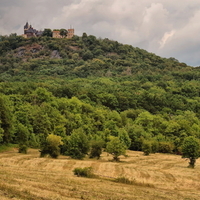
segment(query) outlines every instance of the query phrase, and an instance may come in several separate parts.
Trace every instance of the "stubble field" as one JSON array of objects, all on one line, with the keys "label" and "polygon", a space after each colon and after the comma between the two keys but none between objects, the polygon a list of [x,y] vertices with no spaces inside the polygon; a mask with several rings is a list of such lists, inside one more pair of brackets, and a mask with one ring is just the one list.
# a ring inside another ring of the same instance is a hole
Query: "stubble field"
[{"label": "stubble field", "polygon": [[[38,150],[29,150],[27,155],[17,153],[17,148],[0,154],[0,200],[77,200],[81,199],[90,200],[162,200],[200,200],[200,164],[198,160],[197,161],[195,169],[191,169],[187,168],[188,162],[180,156],[165,154],[153,154],[149,156],[144,156],[142,152],[127,151],[127,157],[121,157],[121,162],[117,163],[109,161],[113,158],[104,152],[100,160],[93,160],[89,159],[81,160],[73,160],[68,157],[61,156],[57,159],[45,158],[39,158],[39,154]],[[99,175],[99,178],[89,179],[74,176],[72,170],[77,167],[92,167],[95,174]],[[114,178],[125,177],[130,180],[134,180],[134,184],[129,185],[127,184],[113,182]]]}]

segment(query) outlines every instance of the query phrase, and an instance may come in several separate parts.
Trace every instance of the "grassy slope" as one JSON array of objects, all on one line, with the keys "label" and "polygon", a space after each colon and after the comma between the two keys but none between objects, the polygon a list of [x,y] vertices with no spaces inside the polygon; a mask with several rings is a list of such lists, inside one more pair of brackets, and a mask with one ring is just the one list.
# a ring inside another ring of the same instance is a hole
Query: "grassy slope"
[{"label": "grassy slope", "polygon": [[[122,200],[143,199],[147,200],[158,199],[179,199],[199,199],[200,193],[199,179],[200,177],[200,164],[198,160],[195,169],[187,169],[187,162],[179,156],[174,155],[160,154],[151,155],[147,157],[142,155],[142,152],[128,152],[129,157],[123,158],[121,163],[107,162],[111,158],[105,153],[99,161],[93,160],[73,160],[63,156],[56,160],[48,158],[39,158],[39,154],[37,150],[32,150],[26,155],[18,154],[16,148],[14,150],[0,154],[0,192],[1,200],[19,199],[42,200],[63,200],[67,199],[108,200]],[[93,167],[96,174],[101,175],[102,179],[91,179],[75,177],[71,171],[76,167],[89,167]],[[128,185],[119,183],[115,183],[105,178],[110,177],[114,178],[123,176],[136,181],[136,185]]]}]

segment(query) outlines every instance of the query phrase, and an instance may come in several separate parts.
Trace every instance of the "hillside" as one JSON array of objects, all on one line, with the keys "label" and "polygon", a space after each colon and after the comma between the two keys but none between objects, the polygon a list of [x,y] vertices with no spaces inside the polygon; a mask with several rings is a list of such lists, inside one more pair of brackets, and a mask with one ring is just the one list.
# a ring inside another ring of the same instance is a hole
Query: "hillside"
[{"label": "hillside", "polygon": [[178,61],[174,58],[162,58],[139,48],[121,44],[116,41],[112,41],[108,39],[98,39],[94,36],[88,36],[85,32],[81,37],[75,36],[71,39],[59,39],[48,37],[42,37],[26,39],[14,34],[0,37],[0,139],[1,145],[10,143],[19,144],[21,148],[29,147],[40,148],[45,144],[47,137],[51,134],[59,136],[63,142],[60,152],[61,154],[70,155],[69,141],[81,135],[85,140],[89,152],[92,141],[102,141],[104,149],[113,138],[117,138],[127,149],[139,151],[144,150],[144,144],[150,144],[152,152],[182,154],[182,144],[187,136],[193,136],[198,143],[200,138],[200,75],[200,68],[194,68]]},{"label": "hillside", "polygon": [[179,63],[175,58],[162,58],[139,48],[121,44],[116,41],[112,41],[108,39],[98,39],[93,35],[88,36],[85,32],[82,37],[75,36],[71,39],[59,39],[48,37],[44,37],[25,39],[19,36],[13,34],[9,36],[1,36],[0,43],[0,65],[1,81],[9,81],[21,79],[25,81],[34,79],[41,76],[46,78],[48,77],[73,78],[79,77],[83,78],[94,77],[122,77],[127,76],[154,79],[159,79],[161,75],[177,78],[184,78],[188,80],[194,79],[198,79],[199,69],[190,67],[183,63]]},{"label": "hillside", "polygon": [[[73,160],[63,156],[56,160],[48,158],[39,158],[39,154],[37,150],[30,150],[28,155],[18,154],[16,150],[0,153],[0,169],[1,173],[0,194],[2,200],[9,200],[13,199],[18,200],[28,199],[33,200],[67,200],[76,200],[80,199],[91,200],[133,200],[153,200],[182,200],[187,199],[198,200],[200,195],[199,188],[200,165],[197,163],[196,169],[192,170],[185,167],[185,160],[175,155],[170,155],[156,154],[146,157],[140,152],[127,151],[128,157],[122,158],[122,162],[118,163],[109,162],[110,157],[103,153],[101,160],[95,160],[87,159],[83,161],[77,160]],[[96,174],[100,175],[100,178],[92,179],[78,177],[74,176],[72,170],[76,167],[89,167],[92,166]],[[122,175],[130,179],[135,180],[135,184],[131,185],[113,182],[113,178],[121,177]]]}]

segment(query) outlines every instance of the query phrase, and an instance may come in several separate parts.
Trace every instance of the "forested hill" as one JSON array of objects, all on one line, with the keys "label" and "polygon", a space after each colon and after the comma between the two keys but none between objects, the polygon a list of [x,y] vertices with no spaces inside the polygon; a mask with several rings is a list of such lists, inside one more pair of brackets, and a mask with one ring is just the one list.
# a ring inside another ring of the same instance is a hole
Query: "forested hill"
[{"label": "forested hill", "polygon": [[82,37],[75,36],[71,39],[57,39],[49,37],[44,37],[25,39],[14,34],[7,36],[0,36],[0,143],[17,143],[31,147],[39,147],[50,133],[61,136],[65,144],[64,153],[70,151],[66,148],[72,134],[85,135],[88,141],[97,140],[103,140],[105,147],[112,137],[116,137],[123,141],[126,147],[135,150],[141,150],[144,141],[151,141],[153,145],[159,143],[159,148],[155,151],[164,152],[179,152],[184,138],[191,135],[200,138],[200,67],[194,68],[178,61],[173,58],[162,58],[139,48],[121,44],[116,41],[112,41],[108,39],[98,39],[94,36],[88,36],[84,33]]},{"label": "forested hill", "polygon": [[179,63],[175,58],[162,58],[139,48],[121,44],[116,41],[112,41],[108,39],[98,39],[93,35],[88,36],[84,33],[82,37],[75,36],[71,39],[59,39],[48,37],[44,37],[25,39],[19,36],[12,34],[9,36],[0,36],[0,74],[1,72],[0,80],[5,81],[22,80],[26,81],[37,77],[58,76],[61,78],[72,78],[79,77],[83,78],[94,77],[122,77],[129,76],[140,78],[144,77],[151,80],[159,79],[160,75],[170,76],[187,80],[198,79],[199,75],[199,69],[190,67],[183,63]]}]

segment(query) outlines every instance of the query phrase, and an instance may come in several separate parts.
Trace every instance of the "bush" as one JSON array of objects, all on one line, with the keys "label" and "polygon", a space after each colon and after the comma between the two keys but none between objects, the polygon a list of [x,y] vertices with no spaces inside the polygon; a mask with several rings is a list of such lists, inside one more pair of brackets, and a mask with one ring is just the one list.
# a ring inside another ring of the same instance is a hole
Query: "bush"
[{"label": "bush", "polygon": [[158,148],[159,153],[172,153],[172,152],[174,149],[174,144],[170,142],[159,142],[159,150]]},{"label": "bush", "polygon": [[29,148],[25,145],[19,145],[19,149],[18,152],[21,153],[27,154],[27,149]]},{"label": "bush", "polygon": [[83,177],[92,178],[97,176],[91,171],[93,171],[92,167],[86,167],[84,168],[75,168],[73,171],[74,175],[78,176],[79,177]]},{"label": "bush", "polygon": [[145,154],[146,156],[150,154],[152,151],[152,143],[149,141],[144,141],[142,145],[142,151],[144,152],[144,156]]},{"label": "bush", "polygon": [[159,144],[158,141],[151,141],[151,152],[154,153],[158,152],[159,148]]},{"label": "bush", "polygon": [[61,140],[62,138],[61,137],[56,135],[50,134],[46,139],[46,140],[43,144],[40,151],[40,157],[43,157],[49,154],[52,158],[57,158],[60,154],[60,147],[58,146],[63,145],[63,142]]},{"label": "bush", "polygon": [[91,144],[91,149],[89,157],[91,158],[95,158],[99,159],[102,152],[103,142],[101,141],[92,141]]},{"label": "bush", "polygon": [[133,185],[147,187],[155,188],[155,186],[153,184],[141,182],[137,182],[136,180],[129,180],[128,178],[124,177],[119,177],[115,179],[114,182],[120,183]]},{"label": "bush", "polygon": [[134,182],[134,181],[127,179],[129,178],[123,177],[119,177],[117,178],[113,181],[120,183],[129,184],[133,184]]}]

